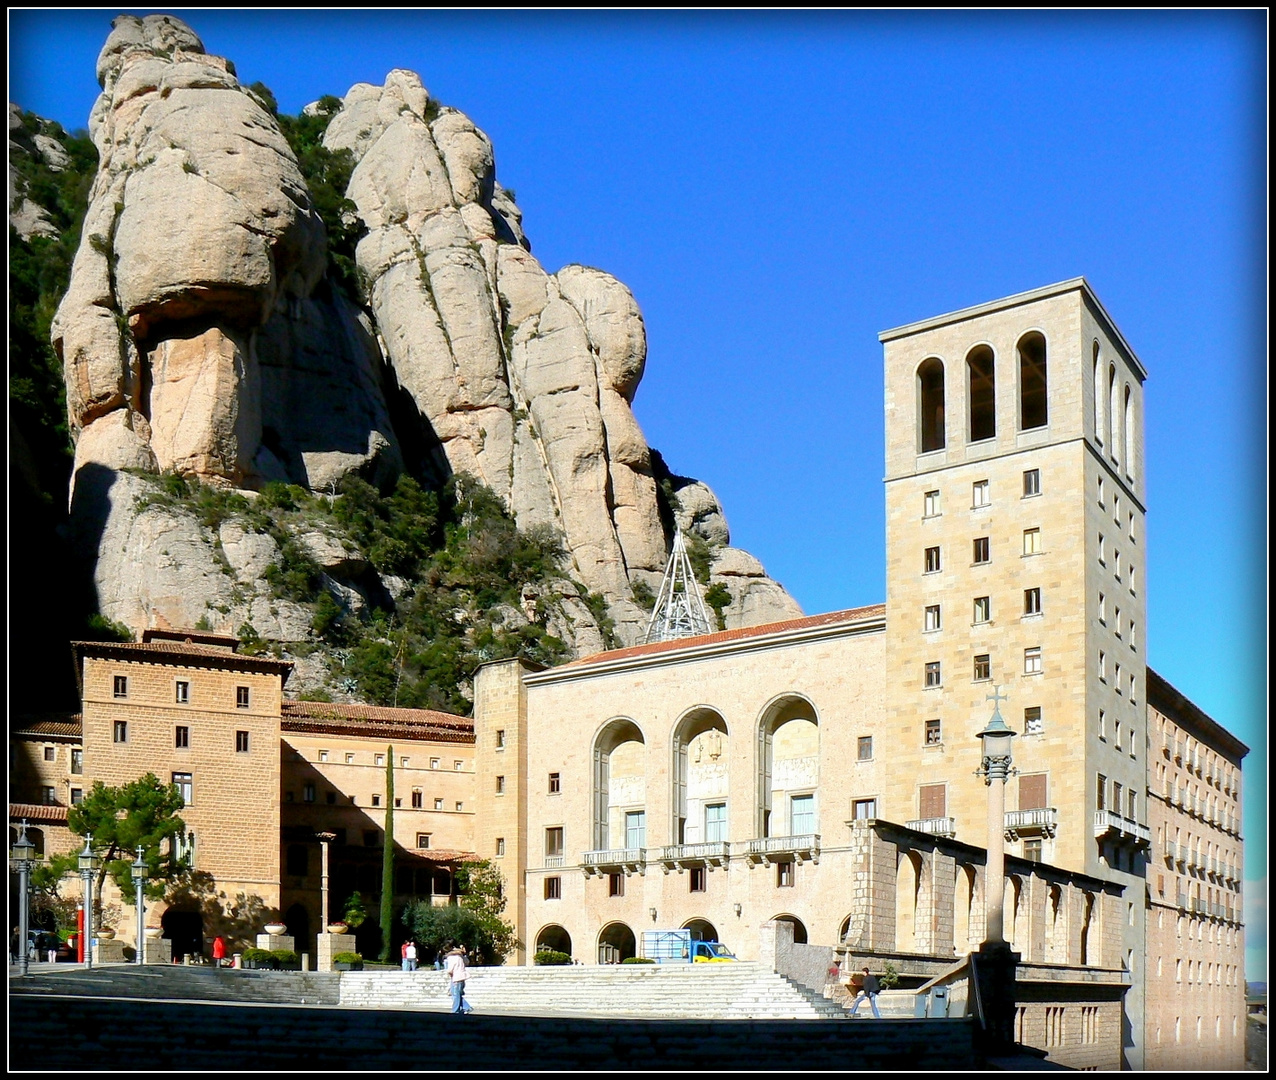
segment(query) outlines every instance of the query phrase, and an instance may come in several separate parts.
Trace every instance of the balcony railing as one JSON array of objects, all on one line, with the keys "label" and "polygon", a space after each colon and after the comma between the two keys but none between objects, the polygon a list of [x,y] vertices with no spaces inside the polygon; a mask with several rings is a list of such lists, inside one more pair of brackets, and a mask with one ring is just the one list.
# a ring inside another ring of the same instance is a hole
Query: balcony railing
[{"label": "balcony railing", "polygon": [[545,868],[562,868],[564,857],[561,855],[545,855],[543,864]]},{"label": "balcony railing", "polygon": [[1165,845],[1165,857],[1170,861],[1175,861],[1178,856],[1177,850],[1178,846],[1175,841],[1167,841]]},{"label": "balcony railing", "polygon": [[934,818],[917,819],[906,821],[905,827],[936,836],[951,837],[955,835],[955,818],[949,817],[932,817]]},{"label": "balcony railing", "polygon": [[655,860],[664,864],[666,873],[671,869],[681,869],[682,867],[707,865],[726,866],[729,860],[729,844],[723,841],[664,846],[656,850]]},{"label": "balcony railing", "polygon": [[1179,910],[1184,911],[1188,910],[1189,904],[1189,899],[1187,893],[1176,893],[1176,905]]},{"label": "balcony railing", "polygon": [[1057,808],[1044,808],[1022,809],[1005,813],[1005,832],[1007,840],[1014,841],[1025,835],[1053,837],[1057,829],[1058,817]]},{"label": "balcony railing", "polygon": [[1163,741],[1162,750],[1165,756],[1169,758],[1173,756],[1173,752],[1174,740],[1168,736],[1164,736]]},{"label": "balcony railing", "polygon": [[603,849],[584,852],[582,858],[582,869],[588,877],[594,872],[601,873],[642,870],[646,862],[646,849],[641,847],[619,849]]},{"label": "balcony railing", "polygon": [[1149,827],[1124,817],[1114,811],[1108,810],[1098,810],[1094,818],[1094,835],[1097,840],[1109,836],[1118,840],[1132,841],[1138,844],[1150,844],[1150,831]]},{"label": "balcony railing", "polygon": [[746,853],[751,864],[787,861],[791,859],[807,860],[818,863],[820,850],[820,834],[801,834],[789,836],[756,838],[746,842]]}]

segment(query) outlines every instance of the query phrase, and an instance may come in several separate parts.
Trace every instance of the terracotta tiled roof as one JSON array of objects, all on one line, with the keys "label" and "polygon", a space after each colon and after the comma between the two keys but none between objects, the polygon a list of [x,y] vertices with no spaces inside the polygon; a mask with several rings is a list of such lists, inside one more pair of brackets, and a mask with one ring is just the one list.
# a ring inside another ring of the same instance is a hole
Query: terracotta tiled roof
[{"label": "terracotta tiled roof", "polygon": [[368,705],[286,700],[281,703],[282,729],[286,731],[311,732],[354,736],[403,738],[421,741],[474,743],[474,723],[472,719],[432,710],[381,707]]},{"label": "terracotta tiled roof", "polygon": [[17,736],[76,738],[82,737],[82,718],[80,713],[50,713],[44,714],[23,716],[15,719],[11,733]]},{"label": "terracotta tiled roof", "polygon": [[561,666],[574,667],[655,654],[785,632],[885,616],[885,604],[877,604],[864,607],[832,612],[791,620],[770,623],[661,642],[657,642],[594,654]]},{"label": "terracotta tiled roof", "polygon": [[59,805],[9,803],[10,822],[25,820],[32,822],[60,823],[64,825],[67,821],[67,807]]},{"label": "terracotta tiled roof", "polygon": [[396,853],[396,859],[400,859],[406,856],[433,863],[456,863],[477,861],[478,857],[476,852],[444,849],[425,849],[411,848]]}]

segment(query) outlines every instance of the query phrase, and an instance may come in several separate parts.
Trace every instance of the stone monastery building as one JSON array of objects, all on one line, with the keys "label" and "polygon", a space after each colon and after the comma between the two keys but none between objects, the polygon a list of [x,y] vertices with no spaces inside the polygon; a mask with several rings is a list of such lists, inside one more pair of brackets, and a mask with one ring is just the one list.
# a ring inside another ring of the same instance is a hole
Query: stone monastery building
[{"label": "stone monastery building", "polygon": [[633,956],[643,929],[689,927],[753,959],[763,924],[790,923],[795,942],[838,947],[847,959],[925,975],[977,948],[983,939],[988,818],[979,739],[995,693],[1015,737],[1005,817],[1005,934],[1021,957],[1016,1038],[1076,1067],[1241,1068],[1244,1060],[1241,763],[1248,749],[1146,666],[1143,366],[1083,278],[885,331],[887,589],[886,604],[615,650],[542,671],[512,659],[476,672],[474,719],[424,711],[287,701],[288,662],[239,654],[233,639],[198,631],[147,630],[139,644],[76,644],[83,703],[78,717],[27,718],[12,737],[10,825],[26,817],[47,852],[72,849],[65,811],[94,780],[120,784],[150,770],[183,788],[188,856],[211,880],[208,894],[173,897],[162,920],[177,953],[200,950],[237,899],[279,912],[304,949],[321,927],[318,831],[333,833],[332,903],[359,888],[375,911],[383,843],[386,754],[393,754],[397,902],[424,896],[451,903],[457,864],[487,857],[501,868],[522,950],[511,962],[529,963],[536,947],[558,948],[591,965]]}]

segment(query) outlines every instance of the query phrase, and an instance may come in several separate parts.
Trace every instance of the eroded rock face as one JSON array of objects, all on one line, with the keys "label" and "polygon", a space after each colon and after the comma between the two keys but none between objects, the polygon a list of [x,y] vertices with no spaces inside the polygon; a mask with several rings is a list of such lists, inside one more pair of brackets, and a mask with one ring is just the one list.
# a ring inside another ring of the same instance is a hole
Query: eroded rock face
[{"label": "eroded rock face", "polygon": [[17,167],[18,160],[25,157],[39,159],[54,172],[63,171],[70,163],[63,145],[50,136],[39,132],[32,132],[24,122],[22,110],[14,103],[9,104],[9,141],[8,205],[10,223],[21,240],[28,241],[36,236],[53,237],[59,233],[47,209],[28,197],[27,184]]},{"label": "eroded rock face", "polygon": [[[101,159],[68,292],[54,322],[53,341],[64,361],[71,424],[78,436],[72,509],[78,536],[94,550],[104,615],[140,628],[159,614],[178,626],[213,612],[250,622],[261,635],[295,641],[311,634],[303,609],[275,603],[250,585],[279,554],[272,539],[231,529],[215,537],[177,526],[175,513],[137,509],[138,479],[120,470],[167,471],[248,490],[277,479],[328,492],[351,471],[387,483],[405,467],[402,446],[413,446],[413,467],[473,474],[503,498],[521,526],[551,525],[563,533],[573,579],[607,599],[622,644],[639,639],[649,616],[632,600],[635,583],[657,588],[669,550],[650,450],[631,408],[648,357],[643,317],[629,289],[604,271],[573,264],[551,274],[533,257],[518,206],[497,182],[492,142],[466,116],[433,100],[417,75],[397,69],[380,85],[353,86],[326,127],[325,146],[350,152],[355,165],[346,191],[364,231],[355,253],[367,310],[358,308],[326,278],[326,236],[288,143],[262,102],[176,18],[119,16],[97,62],[102,91],[89,122]],[[797,605],[745,552],[733,554],[722,508],[705,484],[677,477],[680,527],[719,550],[712,574],[732,591],[728,626],[798,614]],[[297,538],[325,570],[325,587],[348,611],[403,595],[408,582],[377,578],[358,553],[333,550],[319,534]],[[550,629],[582,653],[605,644],[584,597],[567,594]]]}]

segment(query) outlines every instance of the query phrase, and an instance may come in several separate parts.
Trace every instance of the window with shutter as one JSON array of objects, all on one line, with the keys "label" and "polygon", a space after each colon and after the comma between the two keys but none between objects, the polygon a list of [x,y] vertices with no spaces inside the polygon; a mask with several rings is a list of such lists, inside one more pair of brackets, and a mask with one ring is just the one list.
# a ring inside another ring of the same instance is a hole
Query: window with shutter
[{"label": "window with shutter", "polygon": [[1019,810],[1025,810],[1047,807],[1047,773],[1021,775],[1019,779]]},{"label": "window with shutter", "polygon": [[920,817],[924,819],[944,817],[946,813],[946,786],[942,784],[921,786],[919,790]]}]

